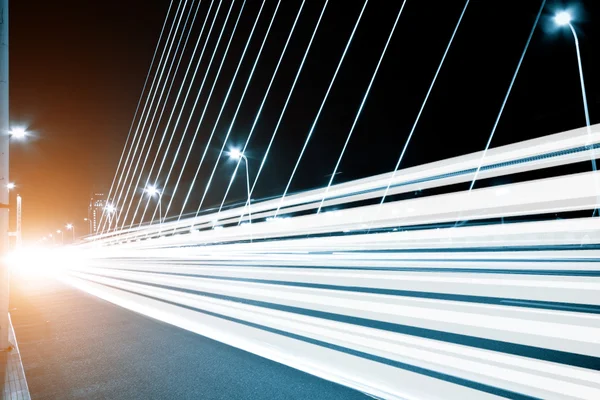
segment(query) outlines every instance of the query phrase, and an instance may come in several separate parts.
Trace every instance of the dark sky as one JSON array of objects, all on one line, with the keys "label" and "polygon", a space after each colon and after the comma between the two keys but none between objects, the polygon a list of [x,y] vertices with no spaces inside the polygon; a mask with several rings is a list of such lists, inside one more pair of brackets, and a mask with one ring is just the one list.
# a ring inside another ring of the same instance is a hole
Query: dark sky
[{"label": "dark sky", "polygon": [[[24,200],[24,230],[33,240],[73,221],[83,230],[92,185],[110,186],[127,135],[169,4],[169,1],[109,0],[104,2],[15,0],[11,1],[11,117],[14,125],[26,124],[36,136],[11,148],[11,176]],[[472,0],[408,149],[402,168],[483,150],[542,1],[529,0],[495,1]],[[408,1],[341,166],[336,183],[393,170],[465,2],[461,1]],[[563,3],[548,1],[492,143],[492,147],[580,127],[585,124],[573,36],[566,30],[558,31],[552,28],[551,15],[566,5],[577,13],[576,27],[579,34],[592,124],[600,121],[600,80],[592,73],[598,69],[598,23],[600,9],[596,1]],[[326,184],[396,16],[402,1],[370,1],[291,187],[292,192]],[[259,198],[282,193],[364,1],[331,0],[253,198]],[[324,2],[308,0],[249,146],[250,175],[255,174]],[[283,0],[228,142],[237,147],[243,145],[300,5],[301,0]],[[248,0],[186,168],[180,188],[175,194],[171,214],[179,211],[262,1]],[[277,2],[267,1],[226,106],[186,211],[195,211],[223,141]],[[210,2],[203,0],[159,129],[161,136]],[[209,42],[174,141],[166,166],[170,165],[216,40],[215,32]],[[225,46],[223,41],[220,46],[181,148],[187,152]],[[225,161],[218,169],[205,205],[219,204],[234,164]],[[162,201],[167,203],[173,194],[173,184],[184,165],[180,154]],[[244,199],[245,185],[238,179],[228,199],[232,201]],[[227,40],[243,0],[236,0],[224,34]],[[224,1],[214,29],[220,29],[231,1]],[[152,148],[144,150],[153,159],[158,138]],[[156,181],[164,185],[166,169]]]}]

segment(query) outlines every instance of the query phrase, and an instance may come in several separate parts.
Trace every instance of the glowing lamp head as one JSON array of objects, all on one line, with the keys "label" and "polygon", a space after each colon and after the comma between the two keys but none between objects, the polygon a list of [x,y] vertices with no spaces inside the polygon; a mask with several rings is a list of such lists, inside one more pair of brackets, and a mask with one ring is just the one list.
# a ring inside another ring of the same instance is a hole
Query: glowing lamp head
[{"label": "glowing lamp head", "polygon": [[15,184],[11,182],[12,183],[8,183],[6,186],[8,190],[11,190],[15,188]]},{"label": "glowing lamp head", "polygon": [[232,159],[237,160],[243,157],[243,154],[241,153],[239,149],[232,149],[229,153],[229,155]]},{"label": "glowing lamp head", "polygon": [[61,230],[57,230],[56,233],[60,234],[61,232]]},{"label": "glowing lamp head", "polygon": [[572,17],[570,13],[566,11],[562,11],[562,12],[557,13],[554,18],[554,22],[559,26],[564,26],[569,25],[572,20]]},{"label": "glowing lamp head", "polygon": [[110,204],[105,206],[105,211],[110,214],[114,213],[116,210],[116,209],[112,204],[111,206]]},{"label": "glowing lamp head", "polygon": [[73,229],[73,225],[71,224],[67,224],[66,226],[67,230],[69,230]]},{"label": "glowing lamp head", "polygon": [[151,197],[160,194],[160,191],[156,186],[150,185],[145,190],[147,194]]},{"label": "glowing lamp head", "polygon": [[26,131],[25,129],[21,127],[19,127],[12,129],[10,132],[11,136],[12,136],[17,139],[21,139],[25,137],[26,135]]}]

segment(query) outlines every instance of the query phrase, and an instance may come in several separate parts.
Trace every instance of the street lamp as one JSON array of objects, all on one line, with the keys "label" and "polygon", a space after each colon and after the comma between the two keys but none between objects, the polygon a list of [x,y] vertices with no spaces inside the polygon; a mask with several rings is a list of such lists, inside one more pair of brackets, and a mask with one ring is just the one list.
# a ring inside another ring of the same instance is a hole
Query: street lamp
[{"label": "street lamp", "polygon": [[162,201],[162,194],[160,190],[156,186],[152,185],[148,185],[144,190],[148,195],[148,196],[152,198],[156,195],[158,196],[159,216],[160,224],[162,224],[162,204],[161,199]]},{"label": "street lamp", "polygon": [[[16,127],[9,130],[9,111],[8,107],[9,87],[8,60],[9,56],[8,43],[8,0],[2,0],[0,7],[2,10],[0,20],[0,37],[2,37],[2,44],[0,47],[0,86],[0,129],[3,133],[0,142],[0,152],[2,155],[0,165],[0,176],[3,182],[8,181],[9,171],[9,161],[10,139],[13,138],[20,140],[24,139],[26,135],[26,130],[22,127]],[[0,265],[0,350],[5,350],[8,346],[8,300],[9,286],[8,282],[9,276],[8,267],[4,265]],[[0,251],[3,257],[8,249],[8,213],[9,197],[8,190],[14,189],[14,184],[7,184],[7,192],[0,192],[0,202],[3,210],[0,214]],[[20,243],[20,236],[17,236],[17,247]]]},{"label": "street lamp", "polygon": [[554,21],[557,26],[562,27],[568,26],[573,34],[575,42],[578,61],[578,67],[579,71],[582,94],[583,99],[586,122],[588,129],[590,126],[590,120],[588,108],[586,92],[583,73],[582,66],[581,57],[578,38],[577,34],[571,22],[573,19],[571,14],[567,11],[562,11],[555,14]]},{"label": "street lamp", "polygon": [[245,163],[246,170],[247,186],[248,200],[247,198],[248,210],[249,222],[251,225],[251,217],[252,219],[250,208],[251,205],[249,177],[249,169],[248,160],[246,156],[238,149],[233,149],[227,154],[234,160],[238,160],[243,159]]},{"label": "street lamp", "polygon": [[91,235],[93,233],[92,230],[92,220],[88,218],[84,218],[84,221],[88,222],[89,228],[89,234]]},{"label": "street lamp", "polygon": [[[578,66],[584,109],[587,131],[588,135],[591,135],[591,126],[587,101],[587,98],[584,80],[581,57],[578,37],[576,31],[571,23],[573,19],[572,15],[567,11],[562,11],[555,14],[554,21],[557,26],[562,27],[568,26],[573,34],[578,62]],[[592,157],[591,161],[593,170],[596,171],[596,164],[593,146],[592,149]],[[595,208],[592,217],[597,213]]]},{"label": "street lamp", "polygon": [[61,230],[57,230],[56,232],[57,234],[61,234],[61,244],[64,244],[64,232]]},{"label": "street lamp", "polygon": [[67,230],[72,230],[72,240],[74,243],[75,239],[75,229],[74,225],[69,223],[69,224],[66,225]]},{"label": "street lamp", "polygon": [[561,11],[556,14],[554,18],[555,23],[559,26],[564,26],[569,25],[572,19],[572,17],[570,13],[566,11]]},{"label": "street lamp", "polygon": [[14,128],[9,132],[11,136],[17,139],[24,139],[27,134],[25,128],[21,127],[17,127],[15,128]]},{"label": "street lamp", "polygon": [[6,186],[8,190],[12,190],[16,187],[15,183],[10,182],[10,184],[9,182]]},{"label": "street lamp", "polygon": [[116,207],[111,204],[107,204],[104,209],[105,211],[108,215],[108,229],[109,231],[112,223],[112,215],[117,212],[115,211],[117,210]]}]

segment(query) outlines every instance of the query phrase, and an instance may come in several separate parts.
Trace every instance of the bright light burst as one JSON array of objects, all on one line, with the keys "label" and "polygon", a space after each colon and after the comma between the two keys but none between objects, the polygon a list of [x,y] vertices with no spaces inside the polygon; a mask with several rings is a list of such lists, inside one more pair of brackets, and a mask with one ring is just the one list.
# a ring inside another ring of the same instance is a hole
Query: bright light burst
[{"label": "bright light burst", "polygon": [[11,136],[17,139],[21,139],[25,137],[27,134],[26,129],[22,127],[15,127],[17,128],[13,128],[10,132]]},{"label": "bright light burst", "polygon": [[153,185],[149,185],[145,190],[146,193],[151,197],[155,196],[160,194],[160,190],[155,186]]},{"label": "bright light burst", "polygon": [[239,149],[233,149],[229,152],[229,156],[234,160],[237,160],[243,157],[243,155]]},{"label": "bright light burst", "polygon": [[58,248],[36,247],[26,247],[9,253],[4,260],[14,273],[31,276],[54,276],[62,272],[66,269],[82,265],[81,260],[81,251],[73,248]]},{"label": "bright light burst", "polygon": [[566,11],[562,11],[562,12],[557,13],[554,18],[555,23],[560,26],[565,26],[571,23],[572,17],[570,13]]}]

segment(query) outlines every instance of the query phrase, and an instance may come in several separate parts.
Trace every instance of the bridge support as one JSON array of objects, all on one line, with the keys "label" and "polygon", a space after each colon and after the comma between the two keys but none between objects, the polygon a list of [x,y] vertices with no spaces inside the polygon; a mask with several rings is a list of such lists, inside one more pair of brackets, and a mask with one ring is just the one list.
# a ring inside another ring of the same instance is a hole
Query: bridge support
[{"label": "bridge support", "polygon": [[[9,192],[7,186],[9,179],[9,17],[8,0],[0,0],[0,204],[4,205],[0,210],[0,258],[8,253],[8,238],[9,210],[7,206],[9,201]],[[0,264],[0,351],[9,348],[8,338],[9,326],[8,314],[9,292],[9,272],[8,265],[2,260]]]}]

